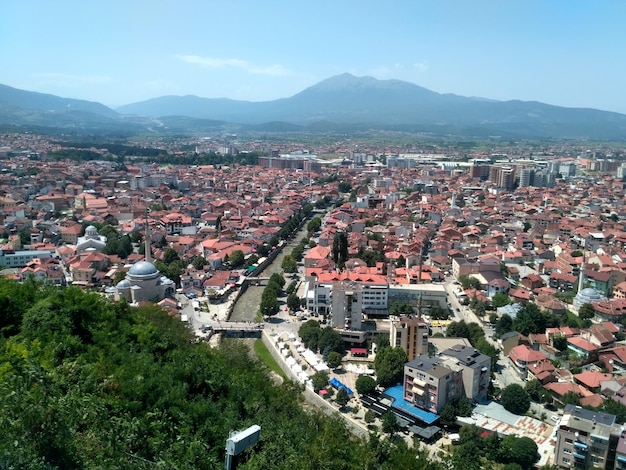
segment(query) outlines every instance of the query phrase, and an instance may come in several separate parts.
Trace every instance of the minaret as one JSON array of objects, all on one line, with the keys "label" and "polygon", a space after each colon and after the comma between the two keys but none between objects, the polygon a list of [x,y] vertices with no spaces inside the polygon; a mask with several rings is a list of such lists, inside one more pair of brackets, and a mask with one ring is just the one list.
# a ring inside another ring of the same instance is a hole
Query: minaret
[{"label": "minaret", "polygon": [[151,262],[151,254],[149,225],[148,216],[148,208],[146,208],[145,219],[146,228],[145,233],[145,244],[144,242],[145,250],[145,261],[150,262]]},{"label": "minaret", "polygon": [[579,294],[582,291],[583,287],[584,276],[585,262],[585,254],[583,254],[583,260],[580,267],[579,277],[578,284],[578,290]]}]

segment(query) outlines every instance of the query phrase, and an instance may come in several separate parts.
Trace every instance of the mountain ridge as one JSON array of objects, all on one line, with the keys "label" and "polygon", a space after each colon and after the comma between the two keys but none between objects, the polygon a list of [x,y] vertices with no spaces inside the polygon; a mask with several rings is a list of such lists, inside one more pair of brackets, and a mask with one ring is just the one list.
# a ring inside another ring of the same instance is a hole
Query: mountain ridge
[{"label": "mountain ridge", "polygon": [[395,79],[381,80],[344,73],[321,81],[289,97],[258,102],[218,98],[205,98],[194,95],[167,95],[121,106],[114,110],[99,103],[58,97],[45,94],[20,90],[0,84],[0,123],[31,125],[40,124],[91,129],[114,128],[121,125],[128,130],[145,130],[153,118],[164,122],[159,131],[166,132],[170,129],[178,131],[200,132],[225,127],[247,130],[264,129],[268,131],[303,130],[314,131],[320,127],[317,123],[324,122],[324,130],[336,126],[338,132],[351,128],[381,130],[410,129],[414,132],[431,132],[456,135],[499,135],[509,137],[625,139],[626,135],[626,115],[589,108],[566,108],[534,101],[509,100],[501,101],[480,97],[466,97],[450,93],[441,94],[415,84]]}]

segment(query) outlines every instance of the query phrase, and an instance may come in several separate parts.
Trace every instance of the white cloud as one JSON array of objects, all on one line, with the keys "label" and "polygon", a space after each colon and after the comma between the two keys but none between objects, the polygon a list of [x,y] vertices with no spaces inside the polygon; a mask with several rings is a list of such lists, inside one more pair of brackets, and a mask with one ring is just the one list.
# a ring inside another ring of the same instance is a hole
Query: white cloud
[{"label": "white cloud", "polygon": [[414,63],[412,67],[420,72],[425,72],[429,70],[429,68],[428,64],[424,63]]},{"label": "white cloud", "polygon": [[244,60],[234,58],[230,59],[207,57],[192,55],[176,55],[177,59],[187,63],[210,68],[238,68],[252,74],[276,76],[284,76],[292,74],[287,68],[279,64],[275,64],[267,66],[260,66],[252,64]]}]

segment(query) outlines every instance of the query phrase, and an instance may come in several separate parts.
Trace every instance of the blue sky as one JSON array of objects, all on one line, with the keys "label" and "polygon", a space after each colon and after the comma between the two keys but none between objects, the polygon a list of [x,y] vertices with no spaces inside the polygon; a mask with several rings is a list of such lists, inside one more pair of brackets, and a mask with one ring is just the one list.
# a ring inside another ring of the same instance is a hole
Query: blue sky
[{"label": "blue sky", "polygon": [[534,100],[567,107],[589,107],[626,113],[626,62],[623,51],[626,43],[626,2],[619,0],[584,1],[574,0],[432,0],[359,0],[317,0],[313,1],[243,0],[123,0],[0,0],[0,83],[13,87],[100,102],[112,107],[163,95],[192,95],[260,101],[289,97],[322,80],[345,72],[382,79],[401,79],[438,92],[505,100],[513,99]]}]

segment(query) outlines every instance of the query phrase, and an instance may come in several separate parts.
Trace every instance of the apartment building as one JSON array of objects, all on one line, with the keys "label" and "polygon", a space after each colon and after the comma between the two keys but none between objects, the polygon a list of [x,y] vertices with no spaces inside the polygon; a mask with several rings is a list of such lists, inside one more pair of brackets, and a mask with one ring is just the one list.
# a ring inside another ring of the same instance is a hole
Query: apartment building
[{"label": "apartment building", "polygon": [[463,389],[467,398],[473,401],[482,402],[486,401],[488,397],[488,388],[490,380],[491,361],[490,357],[481,353],[475,348],[462,345],[457,345],[441,352],[440,355],[445,360],[444,365],[451,363],[455,366],[462,366]]},{"label": "apartment building", "polygon": [[621,426],[617,425],[615,415],[589,410],[570,404],[565,407],[563,416],[556,432],[555,463],[559,468],[566,468],[588,469],[592,468],[613,469],[626,467],[622,461],[616,461],[616,452],[621,432]]},{"label": "apartment building", "polygon": [[460,398],[463,391],[462,367],[458,366],[453,369],[442,365],[440,358],[421,355],[404,365],[403,387],[405,400],[424,410],[435,413],[439,413],[447,403],[452,402]]},{"label": "apartment building", "polygon": [[490,357],[482,354],[472,347],[459,344],[442,352],[433,358],[423,354],[404,365],[404,398],[419,408],[436,413],[440,412],[446,404],[456,401],[462,396],[474,401],[485,401],[487,397],[490,374],[491,361]]},{"label": "apartment building", "polygon": [[416,317],[400,317],[399,319],[391,322],[390,331],[390,344],[395,347],[400,347],[407,352],[409,362],[419,355],[428,354],[428,345],[429,331],[428,324]]}]

